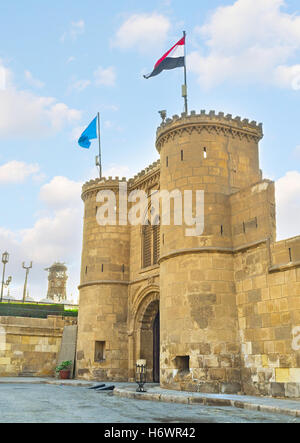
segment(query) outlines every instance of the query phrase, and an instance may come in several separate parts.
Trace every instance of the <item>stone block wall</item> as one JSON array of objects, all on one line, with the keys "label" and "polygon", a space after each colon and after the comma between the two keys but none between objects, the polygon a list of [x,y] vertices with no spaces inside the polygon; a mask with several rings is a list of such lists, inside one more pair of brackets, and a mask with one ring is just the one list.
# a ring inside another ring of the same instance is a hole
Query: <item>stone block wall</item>
[{"label": "stone block wall", "polygon": [[65,320],[61,317],[49,317],[46,319],[39,319],[15,317],[0,317],[0,377],[37,376],[37,377],[54,376],[57,363],[57,359],[61,344],[63,329],[66,324],[74,322],[74,320]]},{"label": "stone block wall", "polygon": [[[272,255],[267,242],[244,252],[237,254],[235,258],[235,272],[240,336],[242,352],[242,376],[244,393],[254,395],[267,395],[287,397],[300,397],[300,269],[292,262],[277,266],[271,265]],[[273,244],[271,250],[277,250],[277,245]],[[282,251],[278,246],[283,258]]]}]

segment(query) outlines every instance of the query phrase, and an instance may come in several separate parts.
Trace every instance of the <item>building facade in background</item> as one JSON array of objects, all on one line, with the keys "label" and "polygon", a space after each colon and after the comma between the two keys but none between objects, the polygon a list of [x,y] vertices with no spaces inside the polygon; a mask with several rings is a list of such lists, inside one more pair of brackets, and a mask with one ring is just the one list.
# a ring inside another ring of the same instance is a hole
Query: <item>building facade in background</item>
[{"label": "building facade in background", "polygon": [[50,268],[44,269],[49,272],[48,279],[48,285],[47,300],[57,303],[63,303],[67,301],[67,295],[66,288],[68,276],[67,275],[67,268],[64,263],[55,262]]}]

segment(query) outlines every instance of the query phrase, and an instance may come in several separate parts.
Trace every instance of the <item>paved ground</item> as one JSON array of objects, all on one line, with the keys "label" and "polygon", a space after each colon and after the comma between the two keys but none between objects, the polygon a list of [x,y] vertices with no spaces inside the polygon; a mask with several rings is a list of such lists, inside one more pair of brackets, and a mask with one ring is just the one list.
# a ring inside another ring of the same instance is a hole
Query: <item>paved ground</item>
[{"label": "paved ground", "polygon": [[157,423],[300,423],[300,419],[276,414],[269,414],[228,407],[213,407],[198,405],[191,405],[145,401],[117,397],[107,393],[98,393],[85,387],[64,386],[44,384],[31,384],[28,379],[27,383],[9,384],[11,383],[0,384],[0,423],[57,423]]}]

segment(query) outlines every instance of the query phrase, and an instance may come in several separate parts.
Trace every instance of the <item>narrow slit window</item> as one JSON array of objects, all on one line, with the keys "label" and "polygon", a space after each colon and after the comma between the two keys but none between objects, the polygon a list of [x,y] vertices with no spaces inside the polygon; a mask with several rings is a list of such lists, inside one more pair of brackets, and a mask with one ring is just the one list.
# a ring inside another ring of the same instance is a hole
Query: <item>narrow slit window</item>
[{"label": "narrow slit window", "polygon": [[223,236],[224,230],[223,225],[221,225],[221,236]]},{"label": "narrow slit window", "polygon": [[167,156],[166,158],[166,167],[170,166],[169,165],[169,160]]},{"label": "narrow slit window", "polygon": [[208,158],[207,157],[207,149],[208,148],[204,147],[203,152],[204,159]]},{"label": "narrow slit window", "polygon": [[290,247],[289,249],[289,254],[290,262],[294,261],[292,259],[292,251]]},{"label": "narrow slit window", "polygon": [[185,151],[181,150],[181,161],[185,160],[184,159],[184,152]]}]

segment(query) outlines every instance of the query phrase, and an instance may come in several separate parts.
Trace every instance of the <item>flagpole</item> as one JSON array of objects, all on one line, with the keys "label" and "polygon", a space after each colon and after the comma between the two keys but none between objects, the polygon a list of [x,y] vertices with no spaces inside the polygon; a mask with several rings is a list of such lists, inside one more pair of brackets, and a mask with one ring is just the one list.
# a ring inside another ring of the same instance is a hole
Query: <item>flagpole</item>
[{"label": "flagpole", "polygon": [[184,99],[185,107],[185,113],[188,114],[188,103],[187,84],[187,77],[186,58],[186,31],[183,31],[184,39],[185,39],[184,50],[184,85],[182,89],[182,95]]},{"label": "flagpole", "polygon": [[98,131],[99,147],[99,171],[100,179],[102,179],[102,158],[101,147],[100,130],[100,114],[98,111]]}]

